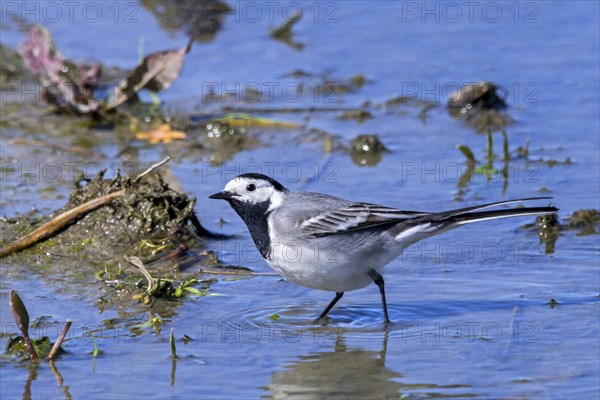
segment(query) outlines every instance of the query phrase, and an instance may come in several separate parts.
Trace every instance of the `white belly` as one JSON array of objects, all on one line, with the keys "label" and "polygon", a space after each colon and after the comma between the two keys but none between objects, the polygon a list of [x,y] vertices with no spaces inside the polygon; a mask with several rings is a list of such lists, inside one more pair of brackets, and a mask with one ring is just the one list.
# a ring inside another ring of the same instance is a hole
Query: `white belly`
[{"label": "white belly", "polygon": [[398,256],[403,251],[399,248],[391,254],[388,250],[380,252],[380,257],[373,255],[369,257],[364,257],[359,254],[349,254],[337,249],[315,249],[293,243],[284,245],[272,244],[271,257],[267,261],[274,270],[286,278],[300,285],[311,288],[336,292],[344,292],[362,288],[372,283],[372,279],[368,275],[368,270],[373,269],[378,270]]}]

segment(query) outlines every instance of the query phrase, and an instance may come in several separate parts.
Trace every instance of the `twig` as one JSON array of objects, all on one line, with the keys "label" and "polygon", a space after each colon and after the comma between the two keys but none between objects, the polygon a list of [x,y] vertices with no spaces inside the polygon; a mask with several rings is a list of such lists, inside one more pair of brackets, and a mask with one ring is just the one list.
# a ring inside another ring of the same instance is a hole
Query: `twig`
[{"label": "twig", "polygon": [[242,271],[244,272],[236,271],[222,271],[211,269],[202,269],[201,268],[200,273],[206,274],[221,275],[233,275],[244,276],[242,275],[249,276],[279,276],[279,274],[275,273],[260,273],[248,271]]},{"label": "twig", "polygon": [[169,161],[170,161],[170,157],[166,157],[166,158],[159,162],[154,164],[145,171],[141,173],[135,178],[134,177],[133,182],[137,182],[138,181],[143,177],[147,175],[153,171]]},{"label": "twig", "polygon": [[67,320],[60,335],[57,339],[48,355],[48,360],[52,361],[59,350],[72,324],[71,320]]},{"label": "twig", "polygon": [[133,265],[139,269],[147,280],[147,287],[148,285],[147,292],[151,295],[154,290],[154,284],[153,279],[151,275],[145,267],[141,259],[135,256],[124,256],[124,259],[129,263]]},{"label": "twig", "polygon": [[[37,243],[60,230],[75,220],[104,205],[120,197],[125,193],[125,188],[89,201],[78,206],[63,213],[46,223],[27,235],[4,247],[0,248],[0,258],[5,257],[15,252],[17,252]],[[161,166],[170,160],[170,156],[153,165],[145,171],[138,175],[132,182],[135,182]]]}]

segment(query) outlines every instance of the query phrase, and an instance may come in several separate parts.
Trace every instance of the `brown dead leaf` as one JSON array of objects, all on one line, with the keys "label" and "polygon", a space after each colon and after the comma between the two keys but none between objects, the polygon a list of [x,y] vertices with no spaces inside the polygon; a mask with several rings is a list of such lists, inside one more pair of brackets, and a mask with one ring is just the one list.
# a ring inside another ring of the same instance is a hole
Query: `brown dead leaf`
[{"label": "brown dead leaf", "polygon": [[146,131],[134,131],[135,135],[138,140],[144,140],[154,144],[159,143],[168,143],[174,140],[185,140],[187,136],[185,132],[173,130],[169,124],[162,124],[156,128]]},{"label": "brown dead leaf", "polygon": [[157,92],[167,88],[171,86],[173,82],[179,75],[183,66],[184,57],[189,51],[193,41],[191,38],[186,45],[181,50],[169,50],[152,53],[145,57],[143,61],[136,67],[128,77],[121,81],[117,87],[114,99],[107,105],[106,109],[111,109],[125,102],[139,91],[144,88]]}]

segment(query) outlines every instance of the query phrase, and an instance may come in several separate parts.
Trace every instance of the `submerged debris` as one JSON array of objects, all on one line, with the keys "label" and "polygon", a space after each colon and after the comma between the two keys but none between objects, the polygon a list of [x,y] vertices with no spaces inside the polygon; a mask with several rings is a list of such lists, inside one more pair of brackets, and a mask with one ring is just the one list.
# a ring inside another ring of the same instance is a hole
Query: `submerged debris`
[{"label": "submerged debris", "polygon": [[551,308],[555,308],[556,306],[560,304],[560,303],[556,301],[556,300],[552,298],[553,299],[551,299],[545,304],[547,305]]},{"label": "submerged debris", "polygon": [[337,119],[342,120],[355,120],[359,123],[361,123],[368,119],[372,119],[373,117],[372,113],[367,110],[348,110],[350,111],[345,111],[338,114]]},{"label": "submerged debris", "polygon": [[389,151],[379,139],[378,135],[359,135],[352,141],[351,152],[352,159],[355,164],[361,166],[375,166],[381,161],[383,154],[389,152]]},{"label": "submerged debris", "polygon": [[538,231],[540,242],[546,245],[545,254],[554,254],[555,244],[561,232],[572,230],[578,230],[576,236],[583,236],[597,234],[600,229],[600,211],[593,209],[582,209],[574,212],[568,217],[561,222],[557,214],[550,214],[537,217],[535,224],[527,224],[522,227],[524,229],[534,229]]},{"label": "submerged debris", "polygon": [[232,8],[224,2],[216,0],[205,0],[201,1],[193,0],[141,0],[140,4],[156,18],[162,28],[168,31],[179,30],[198,41],[209,41],[213,39],[225,21],[225,15],[231,12]]},{"label": "submerged debris", "polygon": [[568,229],[576,229],[580,230],[577,236],[582,236],[589,235],[597,233],[596,229],[600,229],[600,212],[594,209],[582,209],[574,212],[571,216],[566,219],[566,225]]},{"label": "submerged debris", "polygon": [[555,250],[555,244],[557,240],[559,235],[560,225],[557,214],[548,214],[546,215],[538,216],[536,219],[536,224],[538,229],[540,242],[545,244],[545,254],[553,254]]},{"label": "submerged debris", "polygon": [[451,108],[471,108],[476,107],[486,109],[501,109],[506,108],[506,104],[503,98],[498,94],[499,88],[496,84],[489,82],[482,81],[474,84],[468,85],[450,94],[448,102],[448,106]]},{"label": "submerged debris", "polygon": [[499,131],[510,125],[514,122],[509,113],[503,111],[507,106],[503,96],[500,92],[500,87],[493,83],[483,81],[475,84],[468,85],[450,94],[448,102],[448,111],[451,116],[455,118],[462,118],[470,126],[480,133],[492,131]]}]

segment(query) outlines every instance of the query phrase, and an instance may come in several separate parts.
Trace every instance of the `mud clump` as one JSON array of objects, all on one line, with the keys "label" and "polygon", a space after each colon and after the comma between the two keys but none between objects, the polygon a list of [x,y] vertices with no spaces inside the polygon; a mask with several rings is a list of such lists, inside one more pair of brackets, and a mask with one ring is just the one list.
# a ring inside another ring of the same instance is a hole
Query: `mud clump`
[{"label": "mud clump", "polygon": [[[73,190],[66,205],[38,221],[29,223],[31,231],[67,211],[100,197],[123,190],[123,194],[106,204],[87,213],[71,224],[34,247],[35,253],[48,253],[67,255],[77,255],[79,260],[94,261],[111,264],[118,263],[125,254],[149,255],[155,252],[157,248],[164,250],[171,249],[190,241],[198,242],[198,237],[211,235],[200,224],[193,211],[196,199],[171,189],[157,172],[141,177],[117,175],[114,179],[104,179],[105,171],[101,171],[95,178],[80,177],[74,184]],[[23,232],[24,221],[20,219],[6,221],[0,224],[5,237],[18,236]],[[12,228],[20,227],[19,232]]]}]

